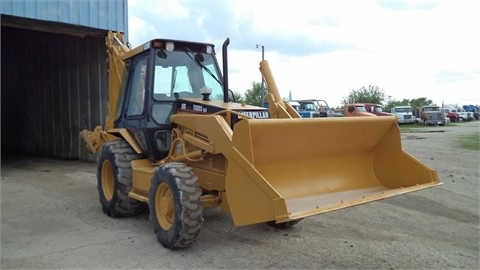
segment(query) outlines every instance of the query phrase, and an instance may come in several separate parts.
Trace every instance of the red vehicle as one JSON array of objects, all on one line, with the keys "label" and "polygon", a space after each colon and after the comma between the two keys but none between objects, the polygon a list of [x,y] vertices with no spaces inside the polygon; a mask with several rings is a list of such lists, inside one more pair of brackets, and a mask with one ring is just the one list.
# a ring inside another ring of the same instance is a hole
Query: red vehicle
[{"label": "red vehicle", "polygon": [[376,115],[379,116],[393,116],[393,114],[389,113],[383,111],[383,109],[382,105],[378,104],[368,103],[364,103],[366,111]]},{"label": "red vehicle", "polygon": [[457,110],[445,109],[444,109],[446,116],[450,121],[451,122],[458,122],[460,120],[460,116],[458,112],[455,111]]},{"label": "red vehicle", "polygon": [[347,117],[370,116],[376,116],[376,115],[367,111],[364,104],[347,104],[344,109],[344,116]]}]

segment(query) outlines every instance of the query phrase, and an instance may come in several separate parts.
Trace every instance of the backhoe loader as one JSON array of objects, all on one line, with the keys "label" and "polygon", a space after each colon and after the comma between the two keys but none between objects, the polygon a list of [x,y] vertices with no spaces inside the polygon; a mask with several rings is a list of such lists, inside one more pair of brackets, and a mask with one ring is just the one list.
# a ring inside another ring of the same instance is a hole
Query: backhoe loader
[{"label": "backhoe loader", "polygon": [[99,126],[92,131],[84,130],[79,133],[90,152],[97,155],[98,194],[103,211],[111,217],[123,217],[135,215],[148,208],[154,233],[164,247],[172,249],[186,248],[194,242],[201,230],[204,208],[215,207],[230,214],[235,226],[265,223],[280,228],[288,228],[307,217],[430,187],[440,184],[437,173],[402,150],[399,128],[394,117],[336,118],[302,118],[289,104],[282,101],[267,61],[260,62],[260,71],[267,84],[269,105],[267,109],[235,102],[228,86],[227,38],[222,46],[223,76],[216,58],[213,44],[166,39],[155,39],[133,49],[126,47],[122,33],[109,32],[106,38],[109,60],[108,114],[103,128]]}]

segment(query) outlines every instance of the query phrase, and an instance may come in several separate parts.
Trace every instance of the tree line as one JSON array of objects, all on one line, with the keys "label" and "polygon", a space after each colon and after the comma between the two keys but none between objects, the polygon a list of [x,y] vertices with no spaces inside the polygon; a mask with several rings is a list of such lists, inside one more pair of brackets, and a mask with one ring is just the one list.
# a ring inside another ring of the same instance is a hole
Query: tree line
[{"label": "tree line", "polygon": [[392,107],[401,106],[410,106],[414,108],[418,108],[429,105],[433,105],[433,101],[424,97],[414,99],[410,99],[396,100],[391,98],[391,96],[387,96],[381,88],[377,86],[369,85],[368,88],[364,86],[359,89],[355,90],[351,90],[347,96],[341,99],[342,104],[361,103],[370,103],[379,104],[383,106],[385,111],[390,111]]},{"label": "tree line", "polygon": [[[383,105],[385,111],[389,111],[396,106],[410,106],[414,108],[419,108],[423,106],[432,105],[433,101],[424,97],[413,99],[408,99],[398,100],[392,99],[392,97],[385,94],[384,90],[377,86],[373,85],[365,86],[355,90],[351,90],[347,96],[342,98],[341,102],[344,107],[345,104],[360,103],[371,103]],[[233,97],[236,102],[257,106],[262,106],[262,90],[261,83],[257,82],[252,82],[251,88],[246,91],[244,95],[238,92],[233,91]],[[263,95],[265,102],[268,91],[265,87]]]}]

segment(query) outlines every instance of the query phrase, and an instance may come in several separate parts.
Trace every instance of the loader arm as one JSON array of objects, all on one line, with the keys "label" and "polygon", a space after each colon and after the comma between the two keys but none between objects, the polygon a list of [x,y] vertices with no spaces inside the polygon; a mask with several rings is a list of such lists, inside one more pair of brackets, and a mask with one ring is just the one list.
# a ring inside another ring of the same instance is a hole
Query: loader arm
[{"label": "loader arm", "polygon": [[300,114],[289,104],[284,102],[281,97],[270,69],[267,61],[263,59],[260,63],[260,70],[265,81],[267,85],[268,93],[267,98],[269,105],[269,111],[271,118],[301,118]]},{"label": "loader arm", "polygon": [[109,69],[108,70],[109,74],[108,75],[109,79],[108,84],[108,95],[107,108],[108,112],[105,121],[105,125],[103,129],[99,126],[98,126],[92,131],[85,129],[80,132],[80,136],[85,143],[87,148],[92,154],[97,152],[100,147],[106,142],[117,138],[116,136],[104,132],[114,128],[114,121],[120,99],[120,89],[122,82],[122,78],[125,72],[124,54],[131,50],[125,45],[124,37],[123,34],[109,31],[105,40],[107,48]]},{"label": "loader arm", "polygon": [[114,33],[110,31],[106,38],[106,43],[108,55],[109,70],[108,93],[108,100],[107,105],[108,113],[106,117],[105,123],[104,130],[108,130],[113,129],[114,125],[113,121],[118,108],[120,88],[122,83],[122,78],[125,71],[124,54],[131,50],[125,45],[124,37],[123,34],[118,33]]}]

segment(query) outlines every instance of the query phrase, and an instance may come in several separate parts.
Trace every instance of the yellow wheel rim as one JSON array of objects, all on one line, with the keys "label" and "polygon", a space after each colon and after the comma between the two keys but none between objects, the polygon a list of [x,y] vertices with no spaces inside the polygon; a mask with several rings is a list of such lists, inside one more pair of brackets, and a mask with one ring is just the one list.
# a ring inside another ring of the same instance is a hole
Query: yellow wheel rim
[{"label": "yellow wheel rim", "polygon": [[174,220],[175,208],[173,196],[172,192],[169,186],[165,183],[161,183],[158,187],[156,191],[155,198],[155,208],[157,219],[160,225],[164,230],[168,230],[172,227]]},{"label": "yellow wheel rim", "polygon": [[114,193],[114,179],[112,166],[108,160],[105,160],[102,165],[101,183],[102,187],[103,194],[105,198],[107,201],[111,201],[113,197]]}]

